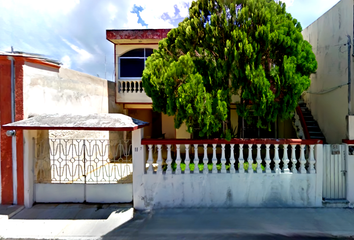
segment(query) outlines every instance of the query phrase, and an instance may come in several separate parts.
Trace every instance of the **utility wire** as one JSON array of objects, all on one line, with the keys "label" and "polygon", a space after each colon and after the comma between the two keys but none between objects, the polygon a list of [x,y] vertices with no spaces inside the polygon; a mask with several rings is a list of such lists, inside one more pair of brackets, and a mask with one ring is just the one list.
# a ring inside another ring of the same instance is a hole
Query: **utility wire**
[{"label": "utility wire", "polygon": [[333,91],[337,89],[342,87],[343,86],[348,85],[348,83],[344,83],[346,84],[342,84],[338,86],[328,89],[323,91],[317,92],[304,91],[303,93],[307,93],[311,94],[320,95],[328,93]]}]

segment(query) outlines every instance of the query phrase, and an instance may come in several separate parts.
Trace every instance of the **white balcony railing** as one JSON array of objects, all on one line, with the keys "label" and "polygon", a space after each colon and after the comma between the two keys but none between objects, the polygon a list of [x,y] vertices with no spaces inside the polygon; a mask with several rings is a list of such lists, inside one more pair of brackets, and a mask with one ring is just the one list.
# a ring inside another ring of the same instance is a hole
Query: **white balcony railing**
[{"label": "white balcony railing", "polygon": [[140,80],[118,80],[117,83],[117,102],[132,103],[152,103],[152,102],[151,98],[147,96],[142,85],[142,81]]}]

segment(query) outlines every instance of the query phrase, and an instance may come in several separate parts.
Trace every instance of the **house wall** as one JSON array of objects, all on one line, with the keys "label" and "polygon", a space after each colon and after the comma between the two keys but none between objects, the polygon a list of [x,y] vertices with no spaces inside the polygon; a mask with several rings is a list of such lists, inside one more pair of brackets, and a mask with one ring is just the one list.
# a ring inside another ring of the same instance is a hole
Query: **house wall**
[{"label": "house wall", "polygon": [[[159,44],[155,43],[149,43],[149,41],[143,40],[141,40],[141,43],[134,45],[136,44],[120,45],[115,45],[115,61],[116,77],[115,75],[116,81],[116,85],[118,85],[119,73],[119,63],[118,58],[122,55],[131,50],[141,48],[146,48],[157,49]],[[146,96],[145,92],[140,93],[128,94],[120,93],[118,92],[118,88],[116,86],[116,102],[127,102],[146,103],[150,103],[152,102],[150,98]],[[141,78],[137,78],[135,79],[128,79],[131,80],[141,80]]]},{"label": "house wall", "polygon": [[[10,137],[6,136],[6,130],[1,128],[2,125],[12,122],[11,97],[11,58],[6,56],[0,56],[0,131],[1,135],[0,140],[0,169],[1,173],[0,200],[0,204],[11,204],[15,203],[20,204],[24,204],[23,158],[23,135],[22,131],[17,131],[15,137]],[[23,119],[23,70],[22,66],[24,63],[24,59],[20,57],[21,58],[14,58],[14,75],[15,87],[14,91],[15,101],[15,116],[14,120],[17,121]],[[13,156],[16,156],[16,165],[13,164]],[[13,178],[14,173],[16,173],[16,177]],[[13,170],[15,166],[17,170]],[[15,201],[14,195],[17,197]]]},{"label": "house wall", "polygon": [[[121,113],[123,108],[115,103],[115,83],[102,79],[68,69],[62,68],[53,64],[49,64],[36,59],[19,56],[14,56],[15,62],[15,121],[22,120],[34,115],[52,113],[71,113],[75,114],[86,113]],[[14,204],[13,169],[12,157],[15,149],[17,161],[16,169],[17,175],[16,179],[17,185],[17,204],[24,204],[24,176],[23,172],[24,162],[23,158],[24,154],[23,149],[24,143],[22,131],[16,131],[16,148],[13,148],[11,137],[6,137],[6,131],[1,128],[0,147],[0,176],[1,180],[0,189],[0,204]],[[11,122],[11,62],[9,56],[0,56],[0,126]],[[56,131],[50,131],[49,137],[72,138],[102,138],[106,139],[123,138],[123,132]]]},{"label": "house wall", "polygon": [[[25,118],[35,115],[53,113],[68,113],[77,114],[100,113],[120,113],[122,108],[114,102],[114,84],[106,80],[83,73],[64,68],[58,70],[32,63],[26,62],[23,67],[24,71],[24,114]],[[71,138],[94,138],[107,139],[111,136],[108,131],[50,131],[50,137]]]},{"label": "house wall", "polygon": [[[311,85],[307,93],[303,95],[304,100],[311,111],[314,118],[318,123],[324,135],[329,143],[340,143],[342,139],[347,139],[347,130],[346,115],[348,115],[348,86],[344,86],[331,92],[324,94],[310,94],[321,92],[346,83],[348,82],[348,53],[346,44],[348,39],[346,35],[350,35],[351,43],[353,43],[353,0],[342,0],[308,27],[302,31],[304,39],[310,42],[318,63],[318,68],[316,73],[311,75]],[[353,59],[351,56],[350,65],[353,74],[354,68]],[[352,83],[351,88],[352,96],[354,87]],[[353,112],[353,103],[351,109]]]},{"label": "house wall", "polygon": [[162,134],[165,134],[165,138],[168,139],[172,139],[176,138],[176,131],[174,125],[174,118],[173,116],[169,116],[162,113]]},{"label": "house wall", "polygon": [[149,126],[148,126],[144,128],[145,136],[147,138],[151,138],[152,134],[152,123],[151,125],[152,119],[152,110],[148,109],[129,109],[128,111],[128,115],[134,118],[150,123]]}]

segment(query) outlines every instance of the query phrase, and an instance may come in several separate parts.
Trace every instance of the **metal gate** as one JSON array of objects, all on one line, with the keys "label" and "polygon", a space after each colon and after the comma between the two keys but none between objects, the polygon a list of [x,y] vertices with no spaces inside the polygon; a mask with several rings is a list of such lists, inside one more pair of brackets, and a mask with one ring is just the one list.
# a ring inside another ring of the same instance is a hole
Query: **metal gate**
[{"label": "metal gate", "polygon": [[346,168],[345,157],[346,145],[335,144],[333,145],[324,145],[324,159],[323,168],[324,166],[323,173],[323,200],[335,200],[346,199]]},{"label": "metal gate", "polygon": [[107,203],[128,202],[132,202],[132,167],[131,140],[122,140],[112,141],[108,140],[70,139],[47,139],[35,144],[34,168],[35,182],[35,194],[34,198],[36,202],[96,202]]}]

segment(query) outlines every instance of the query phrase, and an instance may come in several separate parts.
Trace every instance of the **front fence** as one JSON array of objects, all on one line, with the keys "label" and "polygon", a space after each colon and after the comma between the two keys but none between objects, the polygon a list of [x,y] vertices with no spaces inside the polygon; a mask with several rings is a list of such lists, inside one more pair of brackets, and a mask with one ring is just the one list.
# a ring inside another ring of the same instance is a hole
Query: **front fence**
[{"label": "front fence", "polygon": [[104,203],[127,202],[132,202],[132,178],[133,168],[132,163],[131,140],[108,140],[86,139],[46,139],[36,143],[34,160],[35,188],[35,202],[100,202]]},{"label": "front fence", "polygon": [[[143,139],[142,144],[148,146],[148,156],[147,160],[148,168],[146,173],[169,174],[174,173],[174,174],[195,172],[196,173],[256,173],[260,174],[267,173],[290,173],[297,174],[316,173],[315,166],[316,162],[315,155],[315,145],[322,142],[319,140],[300,140],[296,139],[292,140],[273,140],[269,139],[251,140],[247,140],[235,139],[230,142],[223,140],[167,140]],[[180,152],[183,147],[183,153]]]},{"label": "front fence", "polygon": [[220,140],[169,140],[163,139],[159,140],[143,139],[140,144],[147,145],[147,160],[145,170],[142,174],[143,189],[138,191],[144,201],[138,208],[181,207],[208,207],[232,206],[273,207],[307,207],[320,206],[322,199],[322,161],[315,161],[321,159],[323,146],[321,140],[304,140],[296,139],[292,140],[254,139],[234,139],[230,141]]},{"label": "front fence", "polygon": [[37,157],[35,159],[36,179],[36,183],[84,183],[88,184],[111,183],[115,183],[122,182],[131,183],[132,179],[132,167],[131,144],[131,140],[118,140],[116,141],[91,139],[46,139],[38,143]]}]

